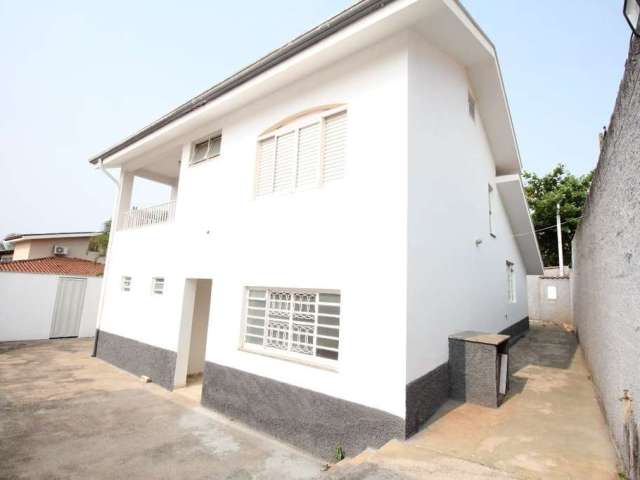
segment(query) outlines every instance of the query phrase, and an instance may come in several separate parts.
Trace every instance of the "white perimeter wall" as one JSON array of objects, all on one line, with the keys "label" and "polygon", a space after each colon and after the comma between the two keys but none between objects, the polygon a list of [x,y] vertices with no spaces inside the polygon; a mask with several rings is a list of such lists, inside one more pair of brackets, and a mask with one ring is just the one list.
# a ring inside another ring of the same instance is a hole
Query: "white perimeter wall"
[{"label": "white perimeter wall", "polygon": [[[527,278],[528,290],[528,304],[530,319],[533,321],[537,321],[572,324],[573,322],[572,307],[571,295],[572,297],[570,278],[546,278],[535,275],[529,275]],[[547,298],[547,287],[555,285],[557,296],[555,300]]]},{"label": "white perimeter wall", "polygon": [[[406,270],[407,198],[407,35],[402,34],[370,47],[288,87],[283,88],[185,138],[186,143],[221,129],[223,137],[220,157],[191,167],[182,161],[175,223],[114,233],[100,329],[174,351],[178,345],[181,305],[186,278],[212,278],[211,310],[206,360],[369,406],[405,417]],[[260,286],[337,289],[343,293],[339,360],[336,372],[240,351],[244,286]],[[316,190],[254,199],[253,194],[257,137],[270,126],[288,116],[312,107],[345,102],[348,108],[348,142],[345,179]],[[151,295],[151,276],[166,276],[166,295]],[[120,292],[120,276],[133,276],[132,292]]]},{"label": "white perimeter wall", "polygon": [[[0,341],[7,341],[49,339],[59,277],[58,275],[1,272],[0,277]],[[97,277],[89,277],[87,281],[84,304],[81,320],[79,336],[84,337],[95,335],[97,309],[102,279]]]},{"label": "white perimeter wall", "polygon": [[[527,316],[526,276],[520,255],[495,185],[495,168],[481,120],[482,111],[477,107],[475,123],[469,115],[467,101],[468,79],[464,68],[440,51],[429,45],[419,33],[413,33],[410,40],[409,73],[409,161],[408,274],[407,381],[412,381],[448,360],[448,335],[463,330],[498,331]],[[506,260],[515,263],[517,294],[517,303],[509,304],[507,300]],[[494,219],[496,238],[489,236],[488,183],[494,186]],[[475,239],[482,239],[482,245],[476,246]]]}]

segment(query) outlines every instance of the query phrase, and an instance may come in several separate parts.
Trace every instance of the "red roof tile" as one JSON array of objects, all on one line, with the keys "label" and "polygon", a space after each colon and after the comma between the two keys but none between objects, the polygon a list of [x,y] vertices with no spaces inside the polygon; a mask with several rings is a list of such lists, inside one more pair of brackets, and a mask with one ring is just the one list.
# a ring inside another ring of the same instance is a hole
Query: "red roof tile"
[{"label": "red roof tile", "polygon": [[24,260],[20,260],[4,263],[0,263],[0,272],[36,273],[89,276],[95,276],[102,275],[104,268],[103,264],[81,259],[68,257],[47,257],[38,259]]}]

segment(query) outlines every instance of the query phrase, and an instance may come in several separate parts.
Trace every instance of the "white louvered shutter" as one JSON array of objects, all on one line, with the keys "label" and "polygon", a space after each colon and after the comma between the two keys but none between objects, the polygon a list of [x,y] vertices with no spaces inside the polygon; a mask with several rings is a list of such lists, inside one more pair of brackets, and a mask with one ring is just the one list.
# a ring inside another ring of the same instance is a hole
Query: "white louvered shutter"
[{"label": "white louvered shutter", "polygon": [[320,131],[320,122],[299,129],[298,142],[298,162],[296,180],[296,189],[303,189],[312,188],[318,185],[318,181],[321,146]]},{"label": "white louvered shutter", "polygon": [[278,192],[291,191],[294,185],[296,165],[296,143],[295,145],[296,136],[296,132],[291,132],[277,137],[275,162],[274,185],[274,192]]},{"label": "white louvered shutter", "polygon": [[346,112],[340,112],[325,119],[324,146],[323,165],[322,174],[323,182],[327,182],[343,178],[346,152],[346,134],[347,116]]},{"label": "white louvered shutter", "polygon": [[268,194],[273,192],[274,176],[275,150],[275,138],[271,137],[260,141],[258,145],[258,151],[256,190],[256,195],[261,195]]}]

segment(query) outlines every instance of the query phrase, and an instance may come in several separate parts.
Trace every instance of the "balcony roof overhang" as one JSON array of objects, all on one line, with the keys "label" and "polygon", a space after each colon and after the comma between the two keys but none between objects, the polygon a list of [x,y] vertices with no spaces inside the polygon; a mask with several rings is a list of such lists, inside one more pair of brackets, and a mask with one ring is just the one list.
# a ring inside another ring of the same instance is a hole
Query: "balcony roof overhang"
[{"label": "balcony roof overhang", "polygon": [[126,139],[91,158],[89,162],[96,164],[102,161],[105,167],[118,167],[150,152],[175,148],[183,137],[212,121],[294,81],[404,29],[416,29],[442,50],[449,54],[467,68],[495,161],[498,174],[519,173],[521,166],[517,144],[494,46],[457,0],[362,0],[185,103]]}]

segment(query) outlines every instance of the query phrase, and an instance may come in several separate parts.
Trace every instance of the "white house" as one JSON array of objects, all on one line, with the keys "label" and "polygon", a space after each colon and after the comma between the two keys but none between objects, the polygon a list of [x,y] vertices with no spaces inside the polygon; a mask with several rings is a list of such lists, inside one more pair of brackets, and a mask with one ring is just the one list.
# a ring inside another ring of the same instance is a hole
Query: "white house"
[{"label": "white house", "polygon": [[[526,274],[542,274],[542,265],[520,181],[521,164],[494,46],[457,2],[450,0],[362,0],[193,99],[91,160],[99,169],[121,168],[96,344],[97,356],[136,374],[143,374],[170,390],[187,384],[187,375],[203,372],[202,404],[320,454],[330,455],[339,444],[351,455],[367,446],[379,446],[391,438],[412,435],[448,396],[448,335],[463,330],[517,333],[528,327]],[[138,176],[171,186],[166,204],[130,210],[133,182]],[[180,255],[163,254],[179,245]]]}]

